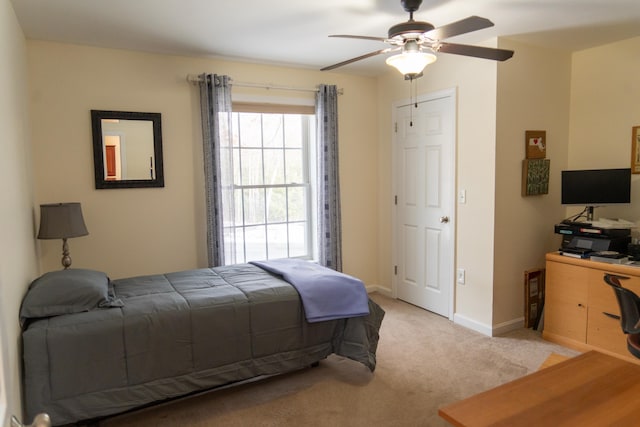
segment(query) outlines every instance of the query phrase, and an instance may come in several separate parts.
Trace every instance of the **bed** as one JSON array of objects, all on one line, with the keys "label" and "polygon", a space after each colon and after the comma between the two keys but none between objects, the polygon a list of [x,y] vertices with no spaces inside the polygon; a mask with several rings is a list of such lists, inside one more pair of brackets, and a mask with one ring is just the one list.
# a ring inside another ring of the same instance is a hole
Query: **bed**
[{"label": "bed", "polygon": [[375,368],[378,333],[385,312],[366,296],[367,313],[343,314],[340,310],[324,319],[309,321],[305,315],[307,307],[297,287],[282,279],[283,275],[252,264],[237,265],[110,280],[105,273],[91,270],[75,269],[47,273],[34,281],[25,295],[20,312],[23,343],[23,377],[26,418],[30,419],[40,412],[48,412],[55,426],[106,417],[161,401],[250,379],[282,373],[307,367],[334,353],[360,362],[373,372]]}]

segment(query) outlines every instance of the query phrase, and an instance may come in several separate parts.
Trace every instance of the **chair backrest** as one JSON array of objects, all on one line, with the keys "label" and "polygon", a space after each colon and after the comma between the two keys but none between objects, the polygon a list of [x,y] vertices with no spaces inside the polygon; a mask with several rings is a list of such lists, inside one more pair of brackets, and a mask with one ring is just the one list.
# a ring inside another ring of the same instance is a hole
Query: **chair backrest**
[{"label": "chair backrest", "polygon": [[605,274],[604,281],[613,288],[618,302],[621,313],[621,326],[625,334],[636,334],[640,333],[640,328],[638,324],[640,320],[640,298],[632,291],[621,286],[619,279],[623,277],[607,274]]}]

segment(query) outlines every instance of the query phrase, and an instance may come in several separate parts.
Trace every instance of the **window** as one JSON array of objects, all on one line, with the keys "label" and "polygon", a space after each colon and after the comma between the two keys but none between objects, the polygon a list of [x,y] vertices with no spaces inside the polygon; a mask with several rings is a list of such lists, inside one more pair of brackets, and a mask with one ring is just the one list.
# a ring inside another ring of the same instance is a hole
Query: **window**
[{"label": "window", "polygon": [[234,104],[232,118],[233,145],[230,165],[221,165],[232,169],[233,216],[225,225],[225,247],[233,256],[225,257],[228,264],[268,259],[297,257],[313,259],[313,226],[314,222],[313,195],[313,180],[315,136],[315,114],[299,110],[273,111],[273,106],[254,106],[250,107]]}]

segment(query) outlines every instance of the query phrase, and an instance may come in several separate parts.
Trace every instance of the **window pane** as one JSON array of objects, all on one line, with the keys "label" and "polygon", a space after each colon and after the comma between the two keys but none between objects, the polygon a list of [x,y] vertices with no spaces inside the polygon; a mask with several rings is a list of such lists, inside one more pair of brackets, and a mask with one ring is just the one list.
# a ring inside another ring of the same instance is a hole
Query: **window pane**
[{"label": "window pane", "polygon": [[236,155],[236,149],[226,146],[228,147],[220,148],[218,155],[220,160],[221,172],[222,176],[224,177],[223,182],[228,182],[231,177],[231,170],[233,169],[232,165],[235,160],[231,157]]},{"label": "window pane", "polygon": [[305,189],[302,187],[298,187],[294,188],[289,188],[288,193],[288,209],[289,221],[302,221],[306,220],[306,206]]},{"label": "window pane", "polygon": [[302,149],[285,149],[286,175],[286,182],[289,183],[299,183],[297,184],[305,183],[304,174],[303,170],[304,164],[303,160]]},{"label": "window pane", "polygon": [[285,184],[284,158],[284,154],[282,149],[264,149],[265,181],[265,185],[270,185]]},{"label": "window pane", "polygon": [[[233,181],[234,185],[241,185],[241,170],[239,166],[240,164],[240,150],[235,148],[233,150],[233,166],[231,166],[233,170]],[[221,169],[229,166],[221,164]]]},{"label": "window pane", "polygon": [[242,236],[242,229],[239,229],[239,236],[237,235],[238,229],[231,227],[223,229],[224,239],[224,248],[225,260],[232,260],[237,257],[237,248],[234,242],[240,242],[241,246],[243,241]]},{"label": "window pane", "polygon": [[306,229],[307,225],[303,222],[304,223],[289,223],[289,257],[302,257],[311,256],[308,252],[308,248],[306,236]]},{"label": "window pane", "polygon": [[246,262],[256,260],[263,260],[267,259],[266,250],[266,235],[264,226],[257,226],[253,227],[245,227],[245,234]]},{"label": "window pane", "polygon": [[277,225],[269,225],[267,229],[268,255],[269,259],[284,258],[288,257],[287,244],[287,224],[279,224]]},{"label": "window pane", "polygon": [[285,115],[284,119],[285,129],[284,136],[285,134],[285,147],[302,147],[302,115]]},{"label": "window pane", "polygon": [[244,228],[239,227],[235,229],[235,245],[233,245],[230,245],[232,250],[234,246],[235,246],[236,254],[236,263],[242,263],[246,262],[245,257],[244,251],[245,247]]},{"label": "window pane", "polygon": [[[243,201],[242,197],[243,189],[235,189],[234,192],[235,211],[234,214],[234,225],[240,227],[244,225],[243,205]],[[223,219],[226,225],[228,219],[223,217]],[[242,240],[237,241],[242,243]]]},{"label": "window pane", "polygon": [[261,119],[261,114],[253,113],[240,113],[240,141],[242,147],[262,147]]},{"label": "window pane", "polygon": [[240,152],[241,171],[242,175],[241,185],[263,185],[262,153],[262,150],[258,149],[241,149]]},{"label": "window pane", "polygon": [[286,222],[286,189],[283,187],[278,187],[276,188],[271,188],[267,189],[267,223]]},{"label": "window pane", "polygon": [[264,200],[264,189],[246,189],[243,191],[244,197],[244,220],[246,225],[257,224],[264,224],[265,220],[265,214],[264,209],[265,205]]},{"label": "window pane", "polygon": [[264,147],[283,147],[283,114],[263,114],[263,143]]}]

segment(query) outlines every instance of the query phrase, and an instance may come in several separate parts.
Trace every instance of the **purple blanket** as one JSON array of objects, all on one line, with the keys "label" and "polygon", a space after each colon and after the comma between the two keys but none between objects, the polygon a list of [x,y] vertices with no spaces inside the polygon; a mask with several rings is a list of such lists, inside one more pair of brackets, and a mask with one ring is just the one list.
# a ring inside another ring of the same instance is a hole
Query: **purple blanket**
[{"label": "purple blanket", "polygon": [[333,270],[308,261],[297,259],[279,259],[264,261],[255,261],[250,263],[270,272],[280,275],[288,282],[295,287],[300,295],[308,322],[317,322],[342,318],[364,316],[369,314],[368,297],[366,290],[362,281],[351,276]]}]

